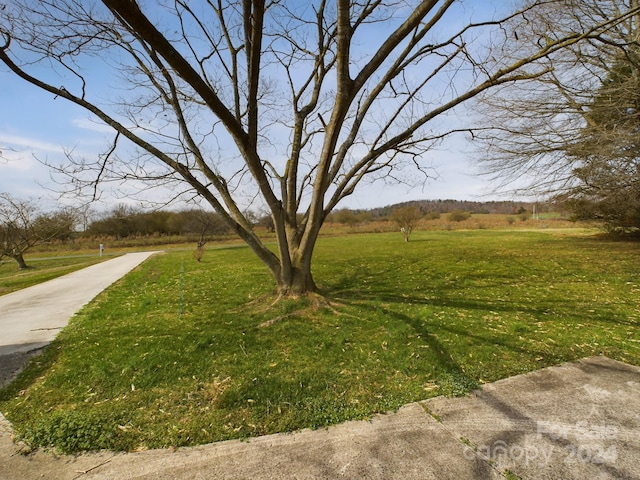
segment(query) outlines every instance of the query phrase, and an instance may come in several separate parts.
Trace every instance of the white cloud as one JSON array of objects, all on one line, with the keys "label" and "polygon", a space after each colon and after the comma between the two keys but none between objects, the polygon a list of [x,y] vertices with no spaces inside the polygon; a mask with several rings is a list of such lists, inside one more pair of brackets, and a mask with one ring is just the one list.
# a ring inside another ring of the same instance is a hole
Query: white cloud
[{"label": "white cloud", "polygon": [[44,195],[51,195],[46,186],[51,185],[51,170],[38,160],[50,160],[64,157],[64,146],[41,140],[35,137],[1,133],[0,138],[0,191],[9,193],[20,198],[40,198]]},{"label": "white cloud", "polygon": [[4,146],[2,156],[4,157],[12,151],[10,150],[25,151],[23,150],[56,153],[64,154],[64,148],[60,145],[55,144],[37,139],[38,138],[27,137],[16,135],[4,134],[0,134],[0,145]]},{"label": "white cloud", "polygon": [[8,171],[24,172],[30,171],[41,164],[28,152],[24,152],[8,150],[3,150],[0,154],[0,170],[3,174],[4,177]]},{"label": "white cloud", "polygon": [[35,159],[31,153],[17,152],[3,152],[0,161],[0,191],[9,193],[21,198],[30,197],[40,197],[46,193],[46,189],[42,187],[50,182],[49,170]]},{"label": "white cloud", "polygon": [[72,120],[72,124],[77,127],[86,130],[102,133],[112,133],[115,131],[111,127],[100,121],[89,118],[84,117],[82,118],[76,118]]}]

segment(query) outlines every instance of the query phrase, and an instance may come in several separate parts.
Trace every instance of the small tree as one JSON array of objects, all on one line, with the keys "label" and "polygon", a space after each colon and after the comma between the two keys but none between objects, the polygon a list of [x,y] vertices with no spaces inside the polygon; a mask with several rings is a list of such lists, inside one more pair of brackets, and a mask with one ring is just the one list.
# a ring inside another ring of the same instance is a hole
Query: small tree
[{"label": "small tree", "polygon": [[404,238],[405,242],[408,242],[411,234],[413,230],[422,218],[422,214],[419,208],[415,206],[407,206],[403,207],[400,207],[394,210],[389,218],[399,226]]},{"label": "small tree", "polygon": [[68,232],[69,226],[67,215],[60,213],[47,215],[42,213],[35,202],[17,199],[5,193],[0,193],[0,258],[7,256],[12,258],[17,262],[20,269],[28,268],[23,255],[31,248],[40,243],[56,238],[63,230]]}]

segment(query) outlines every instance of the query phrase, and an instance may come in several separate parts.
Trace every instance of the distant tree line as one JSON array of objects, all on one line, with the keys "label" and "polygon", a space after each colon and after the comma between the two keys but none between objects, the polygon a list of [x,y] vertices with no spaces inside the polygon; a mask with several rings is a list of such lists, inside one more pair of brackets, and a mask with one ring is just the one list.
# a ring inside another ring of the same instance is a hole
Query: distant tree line
[{"label": "distant tree line", "polygon": [[[119,238],[154,235],[222,235],[231,233],[217,213],[195,209],[174,211],[160,210],[150,212],[141,210],[125,205],[119,205],[88,223],[85,233],[90,236],[113,236]],[[481,202],[453,200],[421,200],[401,203],[368,210],[354,210],[346,208],[334,211],[328,217],[328,222],[356,226],[373,221],[386,220],[397,222],[398,217],[436,219],[442,214],[452,215],[450,220],[459,221],[463,219],[457,216],[475,214],[500,214],[515,215],[535,210],[533,204],[526,202],[503,201]],[[273,223],[268,214],[249,212],[245,214],[255,227],[262,228],[269,232],[273,232]],[[560,208],[555,205],[537,204],[538,211]],[[406,211],[412,211],[409,216]]]},{"label": "distant tree line", "polygon": [[142,211],[125,205],[119,205],[88,224],[85,234],[92,236],[113,236],[119,238],[154,235],[191,235],[195,236],[222,235],[229,233],[228,227],[224,223],[218,214],[197,209],[174,211],[160,210],[149,212]]},{"label": "distant tree line", "polygon": [[[394,209],[408,206],[417,207],[423,214],[434,213],[444,214],[463,211],[473,214],[504,214],[508,215],[521,213],[524,211],[533,211],[534,203],[530,202],[504,201],[490,201],[484,202],[460,200],[447,199],[443,200],[422,200],[405,202],[371,210],[371,214],[375,218],[389,217]],[[546,210],[559,208],[557,205],[550,205],[546,203],[537,203],[537,208]]]},{"label": "distant tree line", "polygon": [[[19,199],[0,192],[0,258],[9,257],[15,260],[21,268],[27,268],[23,254],[35,245],[54,242],[72,243],[76,237],[110,237],[120,239],[147,236],[176,236],[191,237],[201,247],[213,237],[232,233],[222,219],[216,212],[194,209],[145,211],[141,209],[122,204],[100,214],[90,214],[89,208],[79,209],[64,207],[44,212],[37,201]],[[449,200],[423,200],[401,203],[371,210],[356,210],[344,209],[333,211],[327,221],[353,226],[375,221],[385,220],[396,223],[408,242],[410,233],[421,219],[431,220],[440,218],[441,213],[450,221],[463,221],[473,214],[500,214],[515,215],[533,211],[533,204],[513,201],[491,202],[480,202]],[[254,227],[273,233],[274,225],[270,215],[263,212],[245,212]],[[558,210],[561,206],[555,205],[536,204],[537,211]]]}]

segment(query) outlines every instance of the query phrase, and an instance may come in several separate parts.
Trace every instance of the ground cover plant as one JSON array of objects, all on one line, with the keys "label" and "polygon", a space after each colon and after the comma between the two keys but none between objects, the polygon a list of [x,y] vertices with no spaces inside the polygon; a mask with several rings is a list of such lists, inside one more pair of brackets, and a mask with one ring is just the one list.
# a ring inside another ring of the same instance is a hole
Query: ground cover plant
[{"label": "ground cover plant", "polygon": [[55,342],[13,383],[0,392],[0,410],[12,422],[19,436],[33,446],[53,446],[64,452],[104,448],[127,450],[188,445],[326,425],[392,410],[408,402],[436,395],[459,395],[489,381],[600,353],[622,361],[640,364],[640,281],[638,244],[562,232],[461,231],[415,232],[407,244],[398,232],[321,238],[317,251],[314,271],[325,297],[311,296],[271,303],[274,297],[269,274],[244,246],[208,250],[199,264],[184,250],[156,256],[109,289],[73,319]]}]

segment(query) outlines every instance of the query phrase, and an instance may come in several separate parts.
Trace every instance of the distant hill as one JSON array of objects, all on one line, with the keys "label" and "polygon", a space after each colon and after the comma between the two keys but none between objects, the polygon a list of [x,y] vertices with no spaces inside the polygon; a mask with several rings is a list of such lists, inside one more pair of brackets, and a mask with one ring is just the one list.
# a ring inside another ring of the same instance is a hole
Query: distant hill
[{"label": "distant hill", "polygon": [[[375,218],[387,217],[395,208],[407,206],[417,206],[425,214],[429,212],[448,213],[454,211],[463,211],[476,214],[515,214],[524,211],[532,211],[534,204],[530,202],[508,201],[493,201],[481,202],[461,200],[445,199],[447,200],[423,200],[404,202],[383,207],[376,208],[369,210]],[[539,211],[548,207],[538,204],[537,207]]]}]

